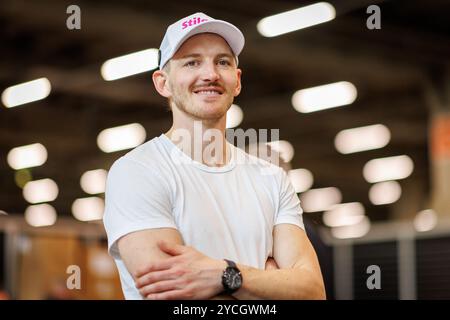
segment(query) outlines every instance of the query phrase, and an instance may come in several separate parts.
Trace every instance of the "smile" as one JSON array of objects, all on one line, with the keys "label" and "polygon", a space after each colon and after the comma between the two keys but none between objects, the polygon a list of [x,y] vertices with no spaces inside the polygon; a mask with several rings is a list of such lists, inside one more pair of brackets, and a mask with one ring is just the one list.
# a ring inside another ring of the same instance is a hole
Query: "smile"
[{"label": "smile", "polygon": [[193,91],[195,94],[212,96],[217,95],[222,95],[224,91],[223,90],[221,87],[215,86],[209,86],[207,87],[200,87]]},{"label": "smile", "polygon": [[195,94],[204,95],[219,95],[223,94],[217,91],[211,90],[201,90],[203,91],[198,91],[194,92]]}]

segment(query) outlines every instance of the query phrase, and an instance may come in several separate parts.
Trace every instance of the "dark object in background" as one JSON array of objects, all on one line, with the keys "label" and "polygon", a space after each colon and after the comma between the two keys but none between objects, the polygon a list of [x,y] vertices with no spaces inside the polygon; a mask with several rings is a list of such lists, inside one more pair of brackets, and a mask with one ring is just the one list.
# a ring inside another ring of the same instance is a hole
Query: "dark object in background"
[{"label": "dark object in background", "polygon": [[314,222],[305,215],[303,215],[303,219],[307,235],[311,242],[317,254],[325,286],[327,300],[335,300],[334,294],[333,261],[333,248],[325,244],[321,239],[319,235],[315,226]]}]

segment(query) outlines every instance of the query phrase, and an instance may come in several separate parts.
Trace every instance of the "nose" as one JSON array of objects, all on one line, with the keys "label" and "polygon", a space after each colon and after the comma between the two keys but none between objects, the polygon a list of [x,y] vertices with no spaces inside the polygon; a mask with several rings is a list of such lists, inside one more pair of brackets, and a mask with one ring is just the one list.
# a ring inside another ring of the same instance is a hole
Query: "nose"
[{"label": "nose", "polygon": [[217,71],[215,63],[211,62],[209,62],[203,64],[202,72],[201,76],[203,81],[209,82],[213,82],[218,80],[220,77],[219,73]]}]

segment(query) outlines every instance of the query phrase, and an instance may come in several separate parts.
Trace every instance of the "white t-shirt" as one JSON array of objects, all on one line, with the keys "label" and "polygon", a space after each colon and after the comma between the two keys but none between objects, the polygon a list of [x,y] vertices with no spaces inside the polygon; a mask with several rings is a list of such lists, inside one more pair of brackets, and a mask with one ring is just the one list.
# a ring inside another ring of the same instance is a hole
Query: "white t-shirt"
[{"label": "white t-shirt", "polygon": [[123,291],[126,299],[142,299],[118,251],[117,244],[118,239],[134,231],[156,228],[174,228],[179,231],[185,244],[193,247],[209,257],[216,259],[229,259],[239,263],[257,268],[264,269],[267,258],[272,255],[274,225],[283,223],[294,224],[304,229],[300,202],[283,169],[248,154],[228,143],[232,156],[228,164],[222,167],[209,167],[193,160],[179,149],[168,137],[163,134],[129,152],[115,162],[108,173],[105,203],[104,224],[108,238],[108,248],[118,267]]}]

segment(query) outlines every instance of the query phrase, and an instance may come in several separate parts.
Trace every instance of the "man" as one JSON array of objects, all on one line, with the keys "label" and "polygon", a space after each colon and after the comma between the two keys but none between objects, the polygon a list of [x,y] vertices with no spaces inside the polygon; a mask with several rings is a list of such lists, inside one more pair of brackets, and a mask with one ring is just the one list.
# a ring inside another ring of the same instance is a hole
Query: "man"
[{"label": "man", "polygon": [[[125,297],[129,299],[211,299],[223,294],[239,299],[325,299],[323,281],[316,255],[304,231],[299,200],[282,169],[262,160],[258,160],[225,141],[226,113],[241,89],[241,70],[237,68],[238,57],[244,45],[244,38],[239,29],[225,21],[216,20],[202,13],[195,13],[169,26],[161,44],[159,69],[153,73],[154,86],[160,95],[167,98],[173,115],[173,124],[169,131],[136,148],[115,162],[108,174],[104,223],[107,232],[110,252],[117,264]],[[262,174],[267,167],[273,170],[271,174]],[[214,152],[207,152],[213,142]]]}]

